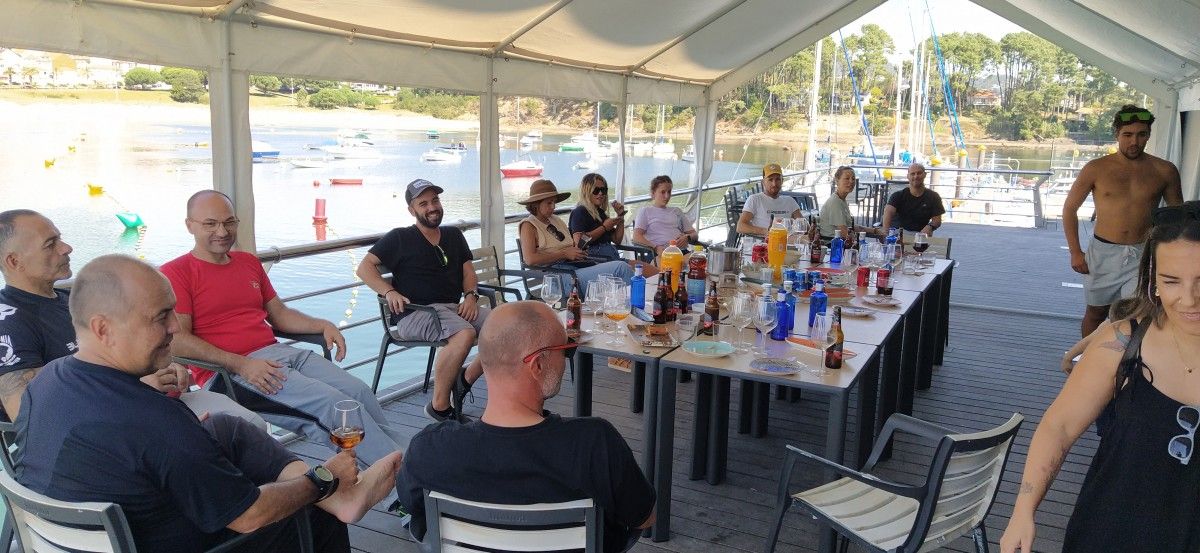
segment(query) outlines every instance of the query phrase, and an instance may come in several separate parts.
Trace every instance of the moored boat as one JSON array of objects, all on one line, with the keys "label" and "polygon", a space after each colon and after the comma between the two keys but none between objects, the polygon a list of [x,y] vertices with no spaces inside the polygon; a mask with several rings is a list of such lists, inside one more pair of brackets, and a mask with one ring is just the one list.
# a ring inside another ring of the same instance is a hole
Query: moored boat
[{"label": "moored boat", "polygon": [[331,178],[329,180],[331,185],[363,185],[363,178]]},{"label": "moored boat", "polygon": [[526,159],[522,160],[517,160],[501,166],[500,170],[504,178],[528,177],[541,176],[544,167],[539,163]]}]

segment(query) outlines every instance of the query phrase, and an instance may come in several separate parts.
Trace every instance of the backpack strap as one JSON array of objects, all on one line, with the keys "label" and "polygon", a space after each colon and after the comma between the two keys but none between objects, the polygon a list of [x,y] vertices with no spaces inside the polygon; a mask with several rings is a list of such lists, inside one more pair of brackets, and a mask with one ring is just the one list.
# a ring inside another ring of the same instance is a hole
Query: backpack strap
[{"label": "backpack strap", "polygon": [[1130,339],[1126,345],[1124,353],[1118,366],[1114,391],[1114,397],[1136,373],[1140,366],[1140,348],[1142,340],[1152,323],[1152,317],[1147,317],[1139,321],[1135,319],[1130,319],[1131,329]]}]

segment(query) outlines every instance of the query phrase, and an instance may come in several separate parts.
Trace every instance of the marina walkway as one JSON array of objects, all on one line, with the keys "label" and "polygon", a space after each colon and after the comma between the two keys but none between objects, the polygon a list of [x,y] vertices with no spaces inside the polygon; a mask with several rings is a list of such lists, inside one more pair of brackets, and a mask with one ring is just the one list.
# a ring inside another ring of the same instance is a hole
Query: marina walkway
[{"label": "marina walkway", "polygon": [[[1030,437],[1066,377],[1058,370],[1061,353],[1077,340],[1082,291],[1062,284],[1082,282],[1069,268],[1062,231],[947,224],[938,234],[954,238],[953,257],[959,261],[952,289],[950,340],[943,366],[936,370],[931,390],[917,392],[914,416],[966,431],[987,429],[1003,422],[1016,410],[1026,416],[996,503],[986,522],[994,550],[1011,510]],[[785,443],[820,452],[824,443],[824,402],[806,398],[797,403],[773,400],[768,436],[757,439],[730,431],[728,479],[718,487],[687,478],[695,383],[680,384],[677,407],[671,541],[656,544],[645,538],[632,551],[713,552],[762,551],[768,531]],[[1057,552],[1080,485],[1098,441],[1089,430],[1071,452],[1039,513],[1038,551]],[[639,458],[642,450],[642,415],[629,412],[630,375],[609,369],[599,360],[594,383],[594,414],[614,423]],[[370,552],[406,552],[419,550],[395,517],[375,509],[350,530],[354,549]],[[881,464],[880,475],[905,482],[919,482],[931,449],[910,439],[901,439],[891,460]],[[785,520],[779,551],[816,551],[818,526],[793,510]],[[392,423],[414,433],[428,423],[421,410],[428,398],[418,393],[385,406]],[[574,389],[567,381],[560,395],[548,403],[549,410],[570,415]],[[296,441],[291,448],[314,461],[328,456],[325,446]],[[467,414],[478,415],[486,401],[486,386],[480,386]],[[965,537],[949,545],[949,551],[974,551]],[[733,390],[731,422],[736,422],[737,390]],[[817,484],[816,472],[803,484]]]}]

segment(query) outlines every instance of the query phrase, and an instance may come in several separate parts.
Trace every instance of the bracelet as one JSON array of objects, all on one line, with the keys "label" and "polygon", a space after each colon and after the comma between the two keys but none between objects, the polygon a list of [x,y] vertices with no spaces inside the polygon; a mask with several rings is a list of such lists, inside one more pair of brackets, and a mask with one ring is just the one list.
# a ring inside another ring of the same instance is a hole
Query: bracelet
[{"label": "bracelet", "polygon": [[399,293],[394,289],[389,289],[382,294],[382,297],[386,298],[387,294],[392,292],[396,292]]}]

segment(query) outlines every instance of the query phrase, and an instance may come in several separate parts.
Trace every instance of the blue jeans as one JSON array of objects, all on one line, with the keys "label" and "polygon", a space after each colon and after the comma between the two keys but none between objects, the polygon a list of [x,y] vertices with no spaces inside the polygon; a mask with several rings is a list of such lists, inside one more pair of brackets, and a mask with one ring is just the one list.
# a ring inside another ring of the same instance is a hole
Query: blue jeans
[{"label": "blue jeans", "polygon": [[[572,270],[580,285],[580,293],[585,296],[589,282],[599,279],[601,275],[611,274],[616,276],[628,284],[634,272],[625,261],[611,261],[583,268],[578,268],[569,264],[556,264],[552,267]],[[562,290],[569,294],[569,281],[562,280]],[[563,274],[560,279],[566,278]]]},{"label": "blue jeans", "polygon": [[591,246],[588,247],[587,252],[590,257],[598,258],[608,260],[618,260],[620,256],[618,251],[612,243],[604,243]]}]

